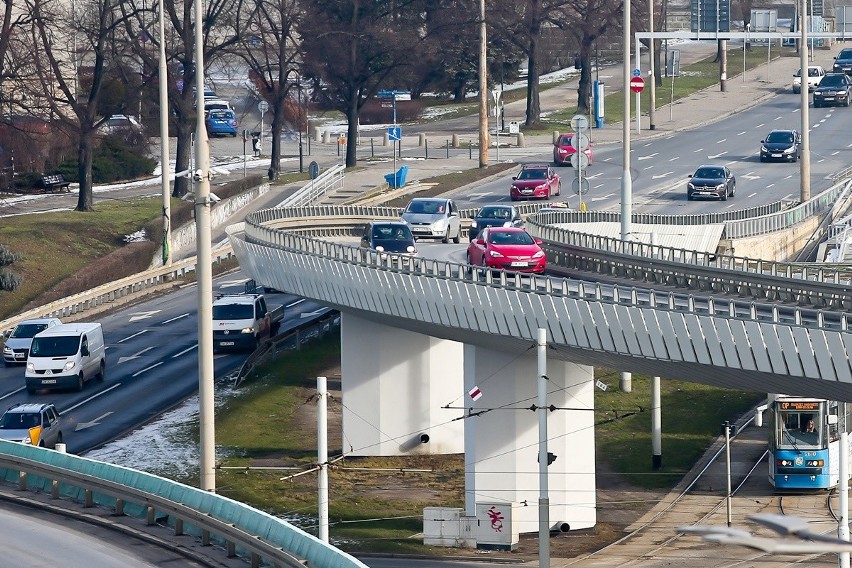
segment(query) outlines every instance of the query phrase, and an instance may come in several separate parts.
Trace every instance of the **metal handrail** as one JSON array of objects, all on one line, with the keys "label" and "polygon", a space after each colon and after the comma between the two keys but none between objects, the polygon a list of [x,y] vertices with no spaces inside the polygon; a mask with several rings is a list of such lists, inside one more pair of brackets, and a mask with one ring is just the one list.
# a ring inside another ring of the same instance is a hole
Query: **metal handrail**
[{"label": "metal handrail", "polygon": [[344,185],[345,169],[345,165],[337,164],[322,173],[317,177],[311,180],[281,202],[277,207],[294,207],[303,206],[315,202],[322,196],[333,190],[343,189]]}]

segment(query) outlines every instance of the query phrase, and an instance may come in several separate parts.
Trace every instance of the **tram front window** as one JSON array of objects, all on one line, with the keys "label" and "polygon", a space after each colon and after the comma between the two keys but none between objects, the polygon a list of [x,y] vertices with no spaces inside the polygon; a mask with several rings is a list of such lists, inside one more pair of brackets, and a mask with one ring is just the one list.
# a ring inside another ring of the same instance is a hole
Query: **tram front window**
[{"label": "tram front window", "polygon": [[806,448],[819,448],[824,446],[825,442],[824,422],[818,413],[813,413],[781,410],[780,416],[777,447],[800,450]]}]

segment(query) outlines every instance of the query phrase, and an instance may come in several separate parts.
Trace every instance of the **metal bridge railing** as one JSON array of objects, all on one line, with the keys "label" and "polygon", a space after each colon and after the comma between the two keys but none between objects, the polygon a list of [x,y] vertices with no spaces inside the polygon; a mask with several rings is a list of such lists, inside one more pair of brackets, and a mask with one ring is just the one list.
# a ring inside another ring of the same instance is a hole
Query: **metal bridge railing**
[{"label": "metal bridge railing", "polygon": [[339,164],[333,166],[319,175],[317,178],[311,180],[281,202],[277,207],[296,207],[306,205],[314,202],[324,195],[334,190],[343,189],[344,185],[345,169],[345,165]]}]

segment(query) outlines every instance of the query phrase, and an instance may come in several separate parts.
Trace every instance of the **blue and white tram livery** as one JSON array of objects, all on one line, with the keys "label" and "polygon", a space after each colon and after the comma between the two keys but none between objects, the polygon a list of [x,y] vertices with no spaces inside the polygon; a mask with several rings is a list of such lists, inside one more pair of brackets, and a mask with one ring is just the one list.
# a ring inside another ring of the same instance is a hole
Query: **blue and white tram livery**
[{"label": "blue and white tram livery", "polygon": [[830,489],[837,486],[839,478],[840,432],[847,431],[852,420],[847,419],[845,403],[813,398],[778,395],[770,395],[769,412],[769,450],[771,458],[769,466],[769,480],[776,490],[783,491]]}]

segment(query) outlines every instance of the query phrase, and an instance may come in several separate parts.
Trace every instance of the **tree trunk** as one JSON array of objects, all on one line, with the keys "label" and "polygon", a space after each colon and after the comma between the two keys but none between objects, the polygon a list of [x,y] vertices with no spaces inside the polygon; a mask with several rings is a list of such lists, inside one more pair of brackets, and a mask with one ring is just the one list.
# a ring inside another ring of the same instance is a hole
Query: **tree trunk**
[{"label": "tree trunk", "polygon": [[537,35],[532,35],[530,41],[530,49],[527,84],[527,100],[526,119],[525,126],[530,127],[536,125],[540,122],[540,115],[541,111],[540,107],[539,90],[539,74],[537,56],[536,56],[538,41]]},{"label": "tree trunk", "polygon": [[[187,126],[183,120],[177,120],[175,123],[177,137],[175,173],[183,172],[188,170],[190,166],[191,146],[191,129]],[[175,178],[172,192],[172,196],[176,198],[181,198],[187,194],[189,190],[189,177],[185,176]]]},{"label": "tree trunk", "polygon": [[357,142],[359,113],[358,108],[357,91],[353,90],[350,100],[347,115],[348,124],[346,146],[346,160],[345,164],[348,169],[357,165]]},{"label": "tree trunk", "polygon": [[591,109],[592,83],[591,62],[591,56],[593,41],[589,38],[584,38],[581,43],[580,48],[580,58],[581,62],[580,79],[578,85],[578,97],[577,112],[581,114],[588,114]]},{"label": "tree trunk", "polygon": [[270,179],[276,179],[280,170],[281,148],[281,133],[283,129],[284,120],[283,117],[285,105],[282,102],[273,114],[273,118],[271,126],[271,134],[272,138],[271,147],[271,163],[269,169],[272,175]]},{"label": "tree trunk", "polygon": [[80,135],[80,140],[78,146],[78,166],[79,188],[77,211],[94,211],[92,185],[93,139],[94,131],[81,128]]}]

